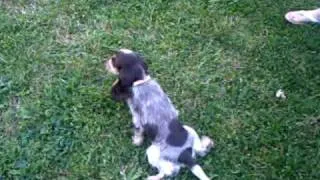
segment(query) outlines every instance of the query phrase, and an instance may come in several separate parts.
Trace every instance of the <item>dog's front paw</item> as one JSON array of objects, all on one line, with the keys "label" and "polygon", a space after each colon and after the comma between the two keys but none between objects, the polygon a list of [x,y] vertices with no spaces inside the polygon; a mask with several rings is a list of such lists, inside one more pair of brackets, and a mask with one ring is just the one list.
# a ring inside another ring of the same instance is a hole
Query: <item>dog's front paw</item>
[{"label": "dog's front paw", "polygon": [[133,136],[132,139],[132,143],[137,146],[141,146],[143,142],[143,136]]}]

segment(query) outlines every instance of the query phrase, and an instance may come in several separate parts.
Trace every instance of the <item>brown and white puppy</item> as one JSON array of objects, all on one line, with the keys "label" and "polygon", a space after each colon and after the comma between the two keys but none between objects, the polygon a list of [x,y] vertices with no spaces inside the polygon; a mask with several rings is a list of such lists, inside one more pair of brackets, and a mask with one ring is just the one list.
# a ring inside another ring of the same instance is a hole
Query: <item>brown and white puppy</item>
[{"label": "brown and white puppy", "polygon": [[195,176],[202,180],[207,180],[209,179],[200,166],[196,163],[195,158],[196,155],[204,156],[214,145],[212,140],[208,137],[204,136],[200,138],[194,129],[186,125],[182,125],[178,119],[178,112],[167,95],[156,81],[150,77],[147,66],[140,55],[128,49],[120,49],[111,59],[105,62],[106,69],[110,72],[118,76],[117,81],[113,84],[112,91],[112,96],[115,100],[127,102],[132,114],[134,127],[133,143],[136,145],[141,145],[145,137],[151,138],[152,143],[148,148],[146,152],[149,164],[158,169],[158,175],[148,177],[149,180],[156,180],[161,179],[166,176],[172,176],[177,174],[182,166],[187,166]]}]

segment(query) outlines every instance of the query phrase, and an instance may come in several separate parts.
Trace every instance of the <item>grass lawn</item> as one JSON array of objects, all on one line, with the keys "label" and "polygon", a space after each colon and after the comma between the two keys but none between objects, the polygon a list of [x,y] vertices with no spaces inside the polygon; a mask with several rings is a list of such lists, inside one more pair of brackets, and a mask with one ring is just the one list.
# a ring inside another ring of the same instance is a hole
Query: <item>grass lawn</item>
[{"label": "grass lawn", "polygon": [[[216,148],[206,157],[198,160],[210,177],[223,180],[244,179],[299,179],[303,180],[320,179],[320,26],[312,25],[297,26],[287,23],[282,16],[289,10],[320,7],[318,0],[200,0],[196,1],[178,0],[173,1],[161,0],[131,1],[103,0],[79,0],[75,1],[59,0],[1,0],[0,5],[0,179],[143,179],[154,172],[147,163],[145,152],[147,145],[139,149],[131,144],[131,116],[126,106],[112,101],[109,93],[114,77],[107,74],[102,63],[103,59],[110,56],[114,50],[125,47],[141,52],[145,56],[153,77],[157,79],[180,111],[182,122],[192,126],[202,135],[209,135],[216,141]],[[175,179],[195,179],[189,171],[185,170]],[[279,99],[274,96],[277,89],[284,89],[287,99]]]}]

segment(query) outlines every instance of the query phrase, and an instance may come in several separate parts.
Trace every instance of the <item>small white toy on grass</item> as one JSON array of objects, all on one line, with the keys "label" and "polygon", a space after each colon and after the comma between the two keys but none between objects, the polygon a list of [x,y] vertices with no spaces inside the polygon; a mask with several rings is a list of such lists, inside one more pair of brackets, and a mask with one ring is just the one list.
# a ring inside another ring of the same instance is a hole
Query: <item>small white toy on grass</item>
[{"label": "small white toy on grass", "polygon": [[280,90],[277,90],[276,95],[277,98],[286,99],[286,96],[283,90],[282,89],[278,89]]}]

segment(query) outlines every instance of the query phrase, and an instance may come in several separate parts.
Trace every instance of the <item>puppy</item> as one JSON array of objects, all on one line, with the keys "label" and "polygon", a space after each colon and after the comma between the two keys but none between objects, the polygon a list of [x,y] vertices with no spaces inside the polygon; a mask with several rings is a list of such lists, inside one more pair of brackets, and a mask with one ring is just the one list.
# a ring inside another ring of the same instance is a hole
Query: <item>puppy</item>
[{"label": "puppy", "polygon": [[172,176],[177,175],[181,167],[186,166],[190,169],[195,176],[202,180],[207,180],[209,179],[200,166],[196,163],[195,158],[196,155],[204,156],[214,145],[212,140],[208,137],[204,136],[200,139],[195,130],[188,126],[182,125],[178,119],[178,112],[166,94],[161,88],[157,81],[150,77],[147,66],[140,55],[128,49],[120,49],[115,55],[105,62],[105,66],[108,71],[118,76],[118,78],[113,85],[111,94],[114,99],[119,101],[123,101],[127,103],[132,114],[134,127],[133,144],[137,145],[141,145],[145,137],[151,138],[152,144],[147,149],[146,153],[149,164],[158,169],[158,174],[148,177],[149,180],[158,180],[168,176]]}]

